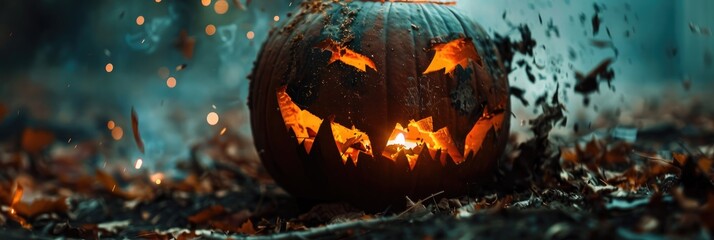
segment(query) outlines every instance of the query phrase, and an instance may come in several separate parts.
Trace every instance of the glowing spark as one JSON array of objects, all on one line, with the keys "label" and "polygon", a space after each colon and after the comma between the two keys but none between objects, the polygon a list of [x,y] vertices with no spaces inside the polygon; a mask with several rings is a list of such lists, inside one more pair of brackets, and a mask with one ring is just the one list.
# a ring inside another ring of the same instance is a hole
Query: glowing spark
[{"label": "glowing spark", "polygon": [[224,127],[220,132],[220,135],[224,135],[227,130],[228,129]]},{"label": "glowing spark", "polygon": [[205,27],[205,33],[209,36],[211,36],[215,34],[216,32],[216,27],[212,24],[210,24]]},{"label": "glowing spark", "polygon": [[276,17],[275,15],[273,19],[276,23],[277,22],[281,19],[280,18],[277,14]]},{"label": "glowing spark", "polygon": [[143,16],[138,16],[136,19],[136,24],[140,26],[144,24],[145,20]]},{"label": "glowing spark", "polygon": [[109,122],[108,120],[107,127],[109,130],[113,130],[114,129],[116,125],[115,122],[110,120]]},{"label": "glowing spark", "polygon": [[252,31],[248,31],[246,35],[247,39],[251,40],[254,39],[255,35],[256,34]]},{"label": "glowing spark", "polygon": [[218,124],[219,120],[219,116],[218,114],[214,112],[211,112],[207,115],[206,119],[208,124],[213,126],[214,125]]},{"label": "glowing spark", "polygon": [[138,160],[137,158],[135,165],[135,169],[140,169],[143,163],[143,161],[140,157]]},{"label": "glowing spark", "polygon": [[107,63],[105,66],[105,71],[109,73],[111,73],[112,72],[114,68],[112,63]]},{"label": "glowing spark", "polygon": [[227,1],[225,0],[218,0],[214,5],[214,11],[218,14],[225,14],[228,10],[229,6]]},{"label": "glowing spark", "polygon": [[205,7],[209,6],[211,4],[211,0],[201,0],[201,4]]},{"label": "glowing spark", "polygon": [[170,88],[175,88],[177,84],[177,80],[173,77],[169,77],[166,82],[166,85]]},{"label": "glowing spark", "polygon": [[111,134],[114,140],[121,140],[123,136],[123,129],[120,127],[115,127],[114,129],[113,127]]}]

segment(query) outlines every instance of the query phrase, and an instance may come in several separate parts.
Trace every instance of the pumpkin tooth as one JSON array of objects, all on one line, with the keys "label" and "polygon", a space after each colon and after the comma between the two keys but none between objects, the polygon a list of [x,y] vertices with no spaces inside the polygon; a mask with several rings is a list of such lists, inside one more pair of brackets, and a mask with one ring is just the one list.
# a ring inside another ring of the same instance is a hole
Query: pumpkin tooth
[{"label": "pumpkin tooth", "polygon": [[[395,160],[399,152],[405,151],[408,157],[414,151],[413,159],[416,160],[423,147],[426,147],[432,158],[436,158],[436,152],[443,151],[450,155],[455,163],[459,163],[463,161],[463,157],[456,147],[447,128],[445,127],[437,131],[433,131],[433,117],[428,117],[417,121],[411,120],[405,129],[401,124],[397,123],[390,137],[386,147],[382,155],[388,159]],[[440,161],[444,163],[447,155],[442,153]]]}]

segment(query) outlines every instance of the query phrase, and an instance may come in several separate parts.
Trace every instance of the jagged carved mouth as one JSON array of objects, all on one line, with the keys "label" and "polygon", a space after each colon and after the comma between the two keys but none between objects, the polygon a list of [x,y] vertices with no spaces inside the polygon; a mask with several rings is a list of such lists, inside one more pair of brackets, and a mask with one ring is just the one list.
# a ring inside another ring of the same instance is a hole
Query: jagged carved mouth
[{"label": "jagged carved mouth", "polygon": [[[410,166],[413,170],[420,155],[428,152],[432,159],[439,159],[443,166],[447,162],[447,154],[455,164],[460,164],[471,154],[476,155],[480,149],[488,132],[493,128],[497,131],[501,129],[505,112],[497,113],[484,113],[480,119],[476,122],[465,139],[464,149],[462,151],[457,148],[447,127],[434,131],[433,120],[431,116],[417,121],[413,120],[405,127],[397,122],[383,151],[380,155],[389,160],[395,161],[400,154],[406,154]],[[307,153],[311,152],[320,127],[324,120],[312,113],[299,107],[286,92],[286,87],[281,87],[277,92],[279,108],[286,127],[294,132],[298,144],[302,144]],[[346,127],[329,119],[334,141],[344,163],[351,159],[355,164],[359,161],[360,153],[374,157],[372,144],[367,133],[359,130],[356,126]]]}]

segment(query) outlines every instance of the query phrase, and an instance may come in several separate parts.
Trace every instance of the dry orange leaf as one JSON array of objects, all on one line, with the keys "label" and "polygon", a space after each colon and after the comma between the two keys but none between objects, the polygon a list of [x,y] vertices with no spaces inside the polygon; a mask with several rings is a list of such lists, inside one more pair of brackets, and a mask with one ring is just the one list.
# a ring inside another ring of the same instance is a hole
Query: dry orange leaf
[{"label": "dry orange leaf", "polygon": [[712,171],[712,166],[713,164],[712,159],[704,157],[701,157],[697,163],[697,164],[701,171],[705,173],[708,173]]},{"label": "dry orange leaf", "polygon": [[14,207],[18,214],[24,217],[29,218],[33,218],[42,214],[49,213],[62,213],[67,212],[69,208],[66,202],[66,198],[62,198],[52,199],[42,199],[36,200],[29,204],[22,202],[17,203]]},{"label": "dry orange leaf", "polygon": [[678,153],[672,153],[672,155],[674,159],[679,165],[680,166],[684,166],[687,160],[688,156],[686,154]]},{"label": "dry orange leaf", "polygon": [[249,235],[253,235],[256,234],[256,231],[253,224],[251,220],[250,219],[243,223],[240,228],[237,232]]},{"label": "dry orange leaf", "polygon": [[12,208],[13,207],[18,203],[19,203],[23,195],[24,190],[22,186],[18,183],[14,192],[13,193],[12,199],[10,203],[10,207]]},{"label": "dry orange leaf", "polygon": [[100,184],[107,190],[114,195],[120,197],[124,199],[132,199],[136,198],[136,197],[122,190],[113,177],[106,173],[100,170],[96,170],[96,177]]},{"label": "dry orange leaf", "polygon": [[21,145],[24,150],[31,153],[36,153],[40,152],[48,147],[56,140],[54,134],[48,131],[32,129],[27,127],[23,132],[22,136]]},{"label": "dry orange leaf", "polygon": [[579,157],[575,149],[571,148],[562,148],[561,151],[561,159],[562,159],[567,162],[575,164],[578,164],[579,162]]},{"label": "dry orange leaf", "polygon": [[193,215],[188,217],[189,222],[193,224],[202,224],[207,222],[215,217],[223,214],[227,212],[226,211],[224,207],[220,205],[214,205],[199,212]]}]

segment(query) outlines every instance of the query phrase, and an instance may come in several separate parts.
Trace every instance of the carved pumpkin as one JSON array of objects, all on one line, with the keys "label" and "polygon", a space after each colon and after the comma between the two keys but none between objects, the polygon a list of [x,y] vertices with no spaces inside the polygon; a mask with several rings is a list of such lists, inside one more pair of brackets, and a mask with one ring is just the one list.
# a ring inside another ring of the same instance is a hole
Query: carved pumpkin
[{"label": "carved pumpkin", "polygon": [[404,204],[404,195],[416,200],[441,191],[449,195],[466,194],[469,185],[491,176],[508,138],[510,107],[506,74],[496,49],[482,28],[446,4],[426,1],[306,1],[291,19],[272,30],[258,58],[251,79],[249,103],[254,141],[264,165],[278,183],[296,197],[311,200],[343,200],[365,208],[379,209],[393,203]]}]

